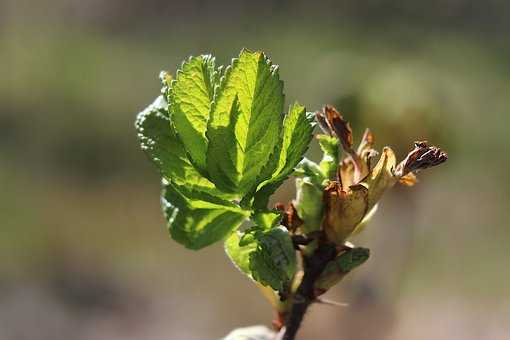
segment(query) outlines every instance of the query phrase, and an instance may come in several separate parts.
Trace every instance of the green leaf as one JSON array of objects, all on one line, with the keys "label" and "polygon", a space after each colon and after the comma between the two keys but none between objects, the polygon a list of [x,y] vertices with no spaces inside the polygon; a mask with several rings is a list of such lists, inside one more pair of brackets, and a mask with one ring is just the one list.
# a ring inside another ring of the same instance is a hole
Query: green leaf
[{"label": "green leaf", "polygon": [[172,81],[169,93],[170,112],[172,121],[178,134],[190,156],[191,160],[203,171],[206,167],[206,154],[208,142],[206,136],[206,132],[210,114],[216,80],[215,61],[213,57],[209,55],[204,55],[196,57],[191,57],[183,63],[181,69],[177,71],[176,79]]},{"label": "green leaf", "polygon": [[321,148],[323,152],[323,157],[319,165],[323,173],[326,178],[331,179],[335,178],[338,166],[339,160],[339,142],[338,138],[325,135],[318,135],[317,138]]},{"label": "green leaf", "polygon": [[249,261],[250,261],[250,253],[256,249],[256,243],[250,242],[243,246],[240,245],[241,238],[244,234],[238,231],[231,234],[224,243],[225,251],[230,259],[237,268],[242,272],[252,279]]},{"label": "green leaf", "polygon": [[367,261],[370,255],[370,250],[367,248],[358,247],[347,251],[339,256],[331,263],[327,266],[336,267],[340,271],[346,273],[351,271],[362,264]]},{"label": "green leaf", "polygon": [[301,229],[306,233],[308,233],[320,229],[323,215],[323,192],[322,187],[319,187],[312,183],[309,177],[296,178],[296,198],[293,202],[299,217],[303,222]]},{"label": "green leaf", "polygon": [[278,70],[263,53],[243,50],[238,58],[233,60],[231,65],[226,70],[219,87],[216,91],[207,133],[209,141],[209,147],[207,151],[207,170],[213,181],[222,190],[243,195],[255,185],[258,176],[279,142],[284,98],[283,91],[283,83],[279,80]]},{"label": "green leaf", "polygon": [[368,260],[371,251],[367,248],[357,247],[348,250],[342,253],[333,260],[329,262],[324,270],[315,284],[315,288],[321,291],[326,291],[335,285],[345,277],[349,272],[358,267]]},{"label": "green leaf", "polygon": [[162,195],[162,206],[167,220],[170,233],[173,239],[191,249],[199,249],[209,245],[226,237],[234,230],[238,228],[249,215],[249,212],[243,210],[234,204],[209,195],[204,193],[198,193],[190,190],[186,191],[180,190],[170,183],[164,180],[164,189]]},{"label": "green leaf", "polygon": [[149,158],[157,167],[164,178],[172,182],[178,186],[184,186],[190,189],[206,192],[216,196],[228,198],[228,195],[223,194],[216,189],[213,183],[202,176],[189,161],[186,151],[177,136],[168,117],[167,104],[163,96],[159,96],[156,100],[138,115],[135,124],[142,150],[147,154]]},{"label": "green leaf", "polygon": [[306,112],[305,107],[296,102],[289,109],[289,111],[284,120],[284,126],[282,144],[278,160],[278,165],[272,177],[273,181],[287,177],[301,160],[308,147],[313,135],[313,130],[315,125],[313,114]]},{"label": "green leaf", "polygon": [[256,249],[250,253],[249,265],[253,278],[264,286],[269,286],[275,290],[282,292],[288,290],[292,280],[296,271],[296,256],[294,246],[286,228],[281,226],[265,232],[256,232],[255,237]]},{"label": "green leaf", "polygon": [[252,279],[262,284],[280,292],[288,290],[292,280],[296,271],[296,257],[295,250],[287,229],[282,226],[264,230],[256,226],[247,230],[243,233],[239,232],[234,233],[229,237],[225,243],[225,250],[229,257],[236,266],[240,270]]},{"label": "green leaf", "polygon": [[271,177],[260,184],[255,195],[254,201],[257,208],[265,208],[269,196],[291,175],[295,168],[302,159],[313,136],[313,130],[315,126],[313,113],[307,113],[304,106],[294,103],[289,109],[289,111],[284,120],[282,143],[278,153],[273,156],[273,159],[277,159],[276,167]]},{"label": "green leaf", "polygon": [[270,229],[280,224],[280,222],[282,219],[283,212],[276,210],[270,211],[258,211],[252,214],[251,218],[254,223],[258,226],[263,229]]},{"label": "green leaf", "polygon": [[327,179],[321,169],[319,165],[305,157],[302,160],[295,169],[294,175],[297,177],[308,177],[310,181],[318,187],[323,187],[323,182]]}]

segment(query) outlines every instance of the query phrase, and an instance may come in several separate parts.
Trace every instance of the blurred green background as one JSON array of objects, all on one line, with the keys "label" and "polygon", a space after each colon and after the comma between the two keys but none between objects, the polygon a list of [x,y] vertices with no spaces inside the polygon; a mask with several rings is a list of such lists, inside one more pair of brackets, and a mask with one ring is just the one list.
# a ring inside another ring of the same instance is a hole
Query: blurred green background
[{"label": "blurred green background", "polygon": [[[494,0],[368,1],[316,1],[94,0],[0,0],[0,340],[217,339],[236,327],[271,322],[271,309],[254,286],[229,263],[220,244],[195,253],[169,240],[160,210],[158,174],[139,149],[133,124],[136,114],[159,94],[158,72],[164,68],[174,73],[183,59],[192,54],[213,53],[220,64],[226,64],[244,47],[263,50],[280,66],[288,104],[297,99],[312,111],[327,103],[335,104],[350,120],[359,138],[366,125],[374,131],[378,148],[391,144],[402,159],[414,140],[427,139],[450,153],[446,164],[420,174],[420,183],[413,188],[400,187],[386,195],[370,228],[355,243],[372,248],[372,259],[327,296],[350,305],[345,308],[314,306],[307,317],[299,339],[463,339],[509,339],[510,273],[508,266],[510,184],[506,179],[510,147],[510,2]],[[276,200],[287,201],[294,195],[291,180],[276,194]],[[316,145],[310,150],[310,158],[319,157]]]}]

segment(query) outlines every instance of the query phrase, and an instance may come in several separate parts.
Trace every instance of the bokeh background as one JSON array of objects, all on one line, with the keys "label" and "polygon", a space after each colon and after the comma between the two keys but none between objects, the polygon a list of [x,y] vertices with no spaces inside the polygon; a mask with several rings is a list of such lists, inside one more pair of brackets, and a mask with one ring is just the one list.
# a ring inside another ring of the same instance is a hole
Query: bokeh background
[{"label": "bokeh background", "polygon": [[[307,317],[299,339],[389,339],[500,340],[510,338],[510,292],[509,249],[510,187],[508,179],[510,135],[510,2],[494,0],[368,1],[324,1],[86,0],[0,0],[0,340],[218,339],[235,327],[270,323],[272,310],[253,285],[230,264],[220,244],[195,253],[169,240],[159,206],[159,175],[139,149],[133,125],[136,114],[159,94],[158,72],[164,68],[173,73],[186,56],[213,52],[220,64],[226,64],[244,47],[263,50],[280,66],[288,103],[297,99],[313,111],[328,102],[337,106],[353,124],[357,138],[367,125],[374,131],[378,147],[391,144],[402,158],[417,139],[426,139],[446,149],[450,157],[446,164],[420,174],[420,183],[413,188],[397,188],[386,195],[370,228],[355,243],[372,248],[372,259],[329,293],[328,298],[350,304],[346,307],[314,306]],[[291,180],[276,194],[276,199],[287,202],[294,194]],[[308,156],[319,157],[316,145]]]}]

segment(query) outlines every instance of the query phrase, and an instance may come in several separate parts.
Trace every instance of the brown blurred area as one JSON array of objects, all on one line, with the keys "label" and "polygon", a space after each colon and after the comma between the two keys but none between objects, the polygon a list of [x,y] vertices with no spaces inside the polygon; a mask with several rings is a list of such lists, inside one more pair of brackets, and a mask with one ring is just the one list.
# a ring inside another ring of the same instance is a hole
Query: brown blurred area
[{"label": "brown blurred area", "polygon": [[[133,124],[135,115],[157,96],[160,87],[157,75],[162,68],[174,73],[183,59],[192,54],[213,53],[220,64],[226,64],[244,47],[263,50],[280,66],[288,104],[297,99],[311,111],[332,103],[350,120],[358,139],[367,125],[375,133],[377,146],[392,145],[402,159],[414,140],[427,139],[450,153],[448,163],[420,174],[420,182],[413,188],[400,187],[385,196],[371,225],[354,243],[373,249],[371,259],[326,296],[350,305],[342,308],[316,305],[307,316],[299,339],[500,340],[509,339],[510,291],[509,250],[510,186],[507,179],[510,145],[510,3],[503,1],[440,0],[426,1],[249,1],[1,0],[0,9],[0,340],[218,339],[235,327],[271,323],[271,310],[256,288],[231,265],[219,244],[196,253],[169,240],[159,205],[159,177],[138,147]],[[291,180],[276,195],[275,200],[288,201],[294,194]],[[308,157],[319,158],[318,148],[314,144]]]}]

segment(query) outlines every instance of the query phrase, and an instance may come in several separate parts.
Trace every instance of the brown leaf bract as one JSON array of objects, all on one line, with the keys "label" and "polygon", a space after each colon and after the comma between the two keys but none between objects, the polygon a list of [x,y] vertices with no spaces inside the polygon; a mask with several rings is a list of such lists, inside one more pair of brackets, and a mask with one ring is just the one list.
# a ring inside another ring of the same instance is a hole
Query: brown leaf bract
[{"label": "brown leaf bract", "polygon": [[447,154],[439,148],[435,146],[428,146],[427,141],[415,141],[415,147],[400,164],[396,167],[396,174],[400,176],[404,176],[409,173],[417,171],[431,167],[436,166],[444,162],[448,159]]}]

